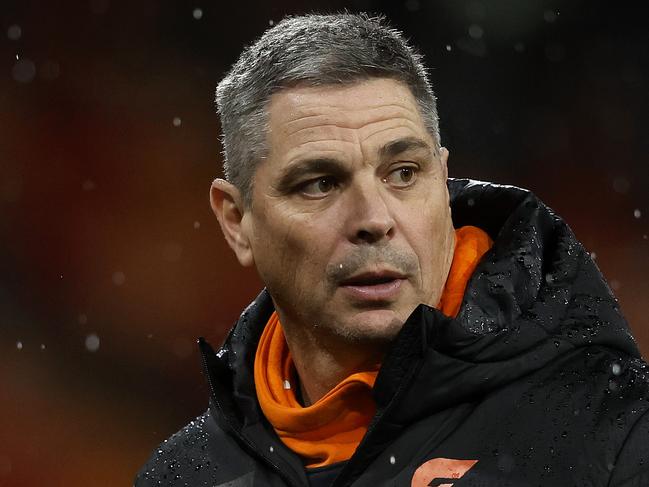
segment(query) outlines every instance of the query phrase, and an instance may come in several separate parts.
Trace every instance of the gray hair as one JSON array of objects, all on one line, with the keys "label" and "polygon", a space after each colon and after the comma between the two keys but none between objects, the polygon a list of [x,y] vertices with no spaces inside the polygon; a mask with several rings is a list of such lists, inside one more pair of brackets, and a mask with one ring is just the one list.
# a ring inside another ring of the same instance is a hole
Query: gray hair
[{"label": "gray hair", "polygon": [[254,43],[246,48],[216,89],[216,103],[221,122],[225,178],[241,191],[246,208],[250,206],[252,195],[252,183],[257,163],[268,155],[267,138],[268,125],[267,106],[272,94],[284,88],[295,86],[314,86],[348,84],[372,78],[390,78],[402,82],[409,87],[417,103],[426,126],[439,150],[440,142],[436,100],[421,57],[396,29],[390,28],[382,17],[369,17],[365,14],[341,14],[288,17],[269,29]]}]

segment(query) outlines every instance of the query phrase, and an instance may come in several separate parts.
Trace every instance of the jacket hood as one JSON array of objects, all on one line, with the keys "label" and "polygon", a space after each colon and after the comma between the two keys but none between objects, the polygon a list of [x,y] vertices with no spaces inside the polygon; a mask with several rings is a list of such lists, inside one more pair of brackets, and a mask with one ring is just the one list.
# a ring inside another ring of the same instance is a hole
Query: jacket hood
[{"label": "jacket hood", "polygon": [[[560,357],[586,347],[606,347],[634,357],[640,356],[617,302],[596,265],[565,223],[529,191],[514,187],[461,179],[448,179],[454,226],[474,225],[486,231],[494,241],[493,247],[485,254],[470,280],[458,315],[453,320],[430,306],[419,305],[405,323],[385,358],[374,388],[377,405],[377,415],[360,447],[371,445],[365,451],[380,451],[382,441],[389,441],[390,429],[400,428],[436,411],[478,400],[486,394],[544,366]],[[258,433],[265,420],[257,402],[253,379],[253,367],[256,348],[263,328],[273,310],[272,300],[264,290],[243,313],[219,352],[215,355],[203,344],[207,372],[218,406],[230,427],[245,437]],[[378,422],[380,434],[372,431]]]},{"label": "jacket hood", "polygon": [[[454,320],[434,309],[421,304],[406,323],[384,362],[385,368],[377,379],[375,391],[379,407],[388,407],[402,389],[406,403],[419,407],[406,409],[393,408],[391,420],[402,424],[411,422],[426,414],[478,398],[492,390],[543,367],[559,357],[584,347],[603,346],[636,358],[640,355],[627,323],[620,312],[618,303],[593,260],[566,224],[531,192],[513,187],[467,180],[449,180],[454,226],[474,225],[484,229],[494,239],[494,245],[485,255],[469,281],[460,311]],[[427,380],[415,380],[424,374]]]}]

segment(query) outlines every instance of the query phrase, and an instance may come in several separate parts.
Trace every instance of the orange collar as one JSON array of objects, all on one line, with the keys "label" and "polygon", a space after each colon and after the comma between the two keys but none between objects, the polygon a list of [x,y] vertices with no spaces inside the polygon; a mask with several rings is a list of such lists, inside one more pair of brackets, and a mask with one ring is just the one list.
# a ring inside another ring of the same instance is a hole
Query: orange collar
[{"label": "orange collar", "polygon": [[[347,460],[351,457],[364,435],[376,409],[371,393],[378,371],[374,370],[354,373],[341,382],[318,401],[310,406],[304,407],[297,401],[295,388],[298,384],[298,377],[277,314],[273,312],[260,339],[255,359],[254,372],[256,391],[262,410],[283,443],[289,448],[304,459],[307,467],[319,467]],[[487,234],[477,227],[466,226],[456,230],[455,252],[443,294],[438,307],[446,315],[454,317],[459,310],[467,283],[480,259],[493,243]]]},{"label": "orange collar", "polygon": [[256,390],[263,412],[284,444],[304,459],[309,467],[324,466],[348,459],[354,452],[375,412],[375,405],[370,393],[378,371],[360,372],[353,374],[341,382],[318,401],[310,406],[304,407],[297,401],[295,388],[298,384],[298,379],[278,317],[274,311],[261,337],[257,351],[254,370]]},{"label": "orange collar", "polygon": [[437,308],[447,316],[455,317],[459,311],[467,284],[481,258],[493,246],[493,241],[486,232],[474,226],[465,226],[456,230],[456,241],[453,260],[441,298]]}]

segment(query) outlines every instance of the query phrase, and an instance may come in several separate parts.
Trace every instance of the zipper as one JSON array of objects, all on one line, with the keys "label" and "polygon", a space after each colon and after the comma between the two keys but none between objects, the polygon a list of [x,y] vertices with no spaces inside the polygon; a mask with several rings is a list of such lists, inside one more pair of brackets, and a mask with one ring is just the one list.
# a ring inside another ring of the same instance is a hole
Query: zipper
[{"label": "zipper", "polygon": [[[408,371],[407,377],[402,378],[400,385],[390,401],[385,407],[378,411],[375,417],[369,426],[365,436],[363,440],[352,457],[348,462],[348,465],[365,444],[369,443],[376,431],[378,426],[382,421],[383,417],[391,411],[395,406],[403,391],[406,389],[421,367],[421,361]],[[339,476],[332,482],[332,487],[347,487],[352,485],[361,476],[356,474],[353,478],[348,478],[347,470],[346,465]]]},{"label": "zipper", "polygon": [[214,385],[208,365],[208,354],[215,355],[214,351],[210,344],[202,337],[198,337],[198,343],[201,354],[202,363],[210,390],[211,397],[217,407],[223,414],[221,415],[225,420],[232,433],[247,447],[249,451],[259,457],[278,474],[278,476],[291,485],[295,487],[304,487],[299,483],[295,483],[294,480],[286,475],[279,466],[261,452],[245,437],[237,430],[236,426],[229,416],[224,413],[224,409],[218,399],[216,394]]}]

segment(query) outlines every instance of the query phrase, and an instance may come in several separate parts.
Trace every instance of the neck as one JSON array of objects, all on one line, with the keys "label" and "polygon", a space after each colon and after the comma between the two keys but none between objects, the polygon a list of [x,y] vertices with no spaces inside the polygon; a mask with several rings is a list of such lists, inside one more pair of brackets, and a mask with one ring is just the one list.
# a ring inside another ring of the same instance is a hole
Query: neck
[{"label": "neck", "polygon": [[350,343],[339,337],[324,335],[319,329],[317,334],[314,329],[293,323],[278,310],[284,333],[300,382],[302,397],[306,406],[315,403],[346,378],[357,372],[376,369],[381,362],[387,343],[368,344],[364,342]]}]

